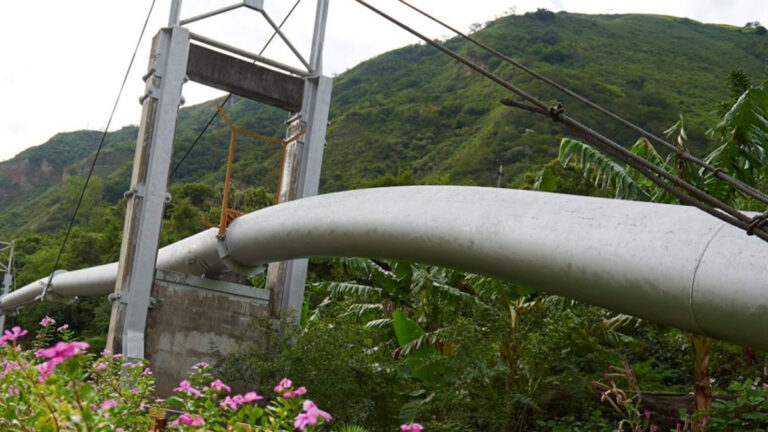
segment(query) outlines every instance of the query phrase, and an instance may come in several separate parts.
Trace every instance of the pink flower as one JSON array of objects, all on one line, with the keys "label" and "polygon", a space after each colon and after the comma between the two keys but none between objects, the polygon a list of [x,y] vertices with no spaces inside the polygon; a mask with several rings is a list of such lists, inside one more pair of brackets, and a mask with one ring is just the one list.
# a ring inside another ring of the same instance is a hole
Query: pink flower
[{"label": "pink flower", "polygon": [[306,388],[302,386],[295,390],[291,392],[287,392],[282,395],[282,399],[287,399],[300,396],[306,394],[307,392]]},{"label": "pink flower", "polygon": [[295,419],[294,423],[294,427],[299,429],[305,431],[307,426],[316,424],[317,418],[313,418],[307,413],[299,413]]},{"label": "pink flower", "polygon": [[102,403],[101,408],[104,409],[111,407],[117,406],[118,404],[115,400],[109,399]]},{"label": "pink flower", "polygon": [[243,396],[243,400],[245,403],[249,403],[261,400],[264,398],[255,392],[248,392]]},{"label": "pink flower", "polygon": [[47,316],[46,316],[41,320],[40,325],[42,327],[46,327],[52,324],[56,324],[56,322],[54,319]]},{"label": "pink flower", "polygon": [[88,349],[89,344],[84,342],[58,342],[56,345],[50,348],[38,350],[35,354],[36,357],[48,359],[46,362],[37,366],[39,376],[38,380],[42,382],[48,379],[55,369],[56,365],[60,364],[67,359],[75,356]]},{"label": "pink flower", "polygon": [[107,364],[101,361],[94,363],[94,365],[93,366],[96,371],[100,371],[105,369],[107,368]]},{"label": "pink flower", "polygon": [[184,392],[192,396],[199,397],[201,396],[201,392],[196,389],[190,385],[190,384],[187,380],[183,380],[180,384],[179,387],[175,388],[174,391],[179,392]]},{"label": "pink flower", "polygon": [[205,423],[202,417],[185,413],[181,415],[176,419],[169,424],[174,426],[180,423],[189,426],[201,426],[205,424]]},{"label": "pink flower", "polygon": [[294,427],[299,429],[305,431],[307,426],[317,424],[318,417],[322,417],[325,421],[332,421],[332,416],[328,413],[319,409],[311,400],[306,400],[303,404],[304,413],[297,415],[294,422]]},{"label": "pink flower", "polygon": [[228,407],[233,411],[238,409],[238,406],[253,402],[255,402],[263,399],[263,397],[259,395],[255,392],[249,392],[244,395],[227,396],[221,403],[220,401],[220,406],[224,407]]},{"label": "pink flower", "polygon": [[222,382],[221,380],[217,379],[210,384],[211,389],[218,391],[226,391],[227,393],[231,393],[231,388]]},{"label": "pink flower", "polygon": [[202,368],[207,368],[211,366],[208,363],[204,362],[200,362],[191,367],[196,370]]},{"label": "pink flower", "polygon": [[149,376],[153,375],[153,374],[150,368],[148,368],[148,367],[144,369],[142,373],[143,376]]},{"label": "pink flower", "polygon": [[231,396],[226,396],[225,398],[220,404],[221,407],[228,407],[229,409],[234,411],[237,410],[239,404],[237,399],[235,398],[229,397]]},{"label": "pink flower", "polygon": [[280,382],[274,389],[275,393],[280,393],[288,389],[289,388],[293,385],[292,381],[286,378],[283,378]]},{"label": "pink flower", "polygon": [[421,432],[425,429],[424,428],[423,426],[417,423],[407,423],[409,424],[404,424],[400,426],[401,431],[406,432]]},{"label": "pink flower", "polygon": [[38,381],[43,382],[47,380],[52,374],[55,369],[57,363],[53,359],[37,366],[36,368],[39,374]]},{"label": "pink flower", "polygon": [[0,371],[0,378],[3,378],[13,370],[19,370],[22,368],[15,362],[5,360],[7,361],[4,361],[0,362],[0,367],[1,365],[3,369],[4,370]]},{"label": "pink flower", "polygon": [[0,345],[4,345],[10,341],[15,341],[19,338],[22,337],[28,333],[28,331],[22,329],[18,326],[14,326],[11,330],[5,330],[4,335],[0,339]]},{"label": "pink flower", "polygon": [[64,324],[56,329],[57,332],[62,332],[64,330],[69,328],[69,326],[68,324]]},{"label": "pink flower", "polygon": [[89,344],[85,342],[58,342],[54,347],[38,350],[35,354],[36,357],[50,359],[59,358],[63,360],[73,357],[88,349],[89,348]]}]

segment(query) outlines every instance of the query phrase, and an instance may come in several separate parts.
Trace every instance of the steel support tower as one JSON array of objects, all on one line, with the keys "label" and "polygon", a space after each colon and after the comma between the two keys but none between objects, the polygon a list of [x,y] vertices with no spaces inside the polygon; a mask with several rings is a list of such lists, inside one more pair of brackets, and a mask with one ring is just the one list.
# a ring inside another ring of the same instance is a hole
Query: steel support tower
[{"label": "steel support tower", "polygon": [[[322,53],[329,0],[318,0],[310,57],[307,62],[265,10],[263,0],[244,0],[235,4],[181,20],[182,0],[172,0],[168,26],[160,30],[154,39],[148,70],[145,76],[146,90],[141,99],[142,114],[130,189],[126,192],[127,206],[115,291],[111,297],[113,304],[107,347],[132,359],[145,358],[145,337],[148,309],[151,305],[150,293],[155,279],[157,252],[164,206],[171,198],[167,192],[169,171],[178,112],[182,99],[182,86],[188,79],[223,90],[233,94],[285,109],[290,112],[287,133],[290,137],[298,130],[305,133],[285,149],[282,184],[279,194],[281,202],[317,194],[329,110],[332,79],[321,74]],[[244,7],[259,13],[295,55],[304,67],[294,67],[190,31],[184,25]],[[297,260],[270,265],[268,277],[273,312],[301,311],[307,260]],[[229,257],[225,241],[220,241],[220,257],[233,268],[242,271],[243,267]]]},{"label": "steel support tower", "polygon": [[[14,277],[13,270],[14,248],[14,242],[0,242],[0,254],[1,254],[7,251],[8,256],[6,261],[0,260],[0,300],[9,293],[13,285]],[[5,328],[5,314],[0,313],[0,334]]]}]

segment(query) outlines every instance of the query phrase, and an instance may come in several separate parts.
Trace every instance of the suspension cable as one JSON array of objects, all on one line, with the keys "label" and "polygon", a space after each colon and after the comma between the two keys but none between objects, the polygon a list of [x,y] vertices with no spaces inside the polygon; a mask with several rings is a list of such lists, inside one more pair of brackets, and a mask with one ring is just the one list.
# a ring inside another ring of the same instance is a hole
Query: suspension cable
[{"label": "suspension cable", "polygon": [[75,208],[68,225],[67,229],[56,258],[53,268],[46,285],[41,295],[43,299],[50,288],[53,279],[54,273],[58,267],[72,229],[83,200],[86,191],[101,151],[105,143],[106,138],[119,102],[137,54],[140,44],[143,39],[147,26],[157,0],[152,0],[141,30],[141,31],[125,73],[106,125],[101,136],[100,141],[79,196]]},{"label": "suspension cable", "polygon": [[363,0],[355,0],[359,3],[437,49],[499,85],[528,101],[533,105],[525,107],[530,111],[549,117],[555,122],[559,122],[591,142],[600,150],[632,167],[663,189],[686,203],[694,206],[726,222],[768,241],[768,231],[764,226],[764,220],[752,218],[744,214],[682,179],[675,176],[626,149],[617,143],[563,113],[562,105],[551,106],[492,73],[473,63],[468,59],[435,42],[426,36],[369,4]]},{"label": "suspension cable", "polygon": [[699,166],[710,172],[717,178],[729,184],[744,194],[768,204],[768,195],[757,189],[734,178],[724,171],[696,157],[648,131],[579,94],[537,72],[482,42],[464,33],[416,7],[404,0],[398,0],[402,3],[422,15],[448,29],[468,41],[476,45],[504,61],[522,70],[537,79],[559,90],[625,126],[644,137],[676,154],[680,158]]},{"label": "suspension cable", "polygon": [[[199,133],[189,148],[188,148],[174,167],[169,176],[169,177],[173,177],[181,165],[190,153],[195,147],[214,121],[218,116],[218,110],[211,115],[211,116],[204,127]],[[257,55],[261,56],[269,46],[273,40],[278,34],[278,30],[282,28],[302,0],[297,0],[293,6],[289,11],[260,51]],[[226,107],[226,105],[233,95],[232,93],[228,93],[221,105],[222,107]],[[255,60],[251,63],[254,64]]]}]

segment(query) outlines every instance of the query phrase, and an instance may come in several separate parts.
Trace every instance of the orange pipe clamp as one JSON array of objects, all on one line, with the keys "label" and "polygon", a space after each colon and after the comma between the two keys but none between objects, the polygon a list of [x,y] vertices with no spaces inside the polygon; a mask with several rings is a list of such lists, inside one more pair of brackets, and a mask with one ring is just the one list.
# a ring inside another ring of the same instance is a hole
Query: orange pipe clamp
[{"label": "orange pipe clamp", "polygon": [[236,127],[233,124],[220,105],[217,105],[217,109],[227,124],[231,131],[230,142],[222,201],[218,237],[224,237],[228,226],[234,219],[242,215],[242,212],[229,208],[228,203],[232,166],[233,165],[236,136],[239,133],[270,142],[281,144],[282,148],[281,163],[280,171],[278,181],[278,188],[276,192],[276,203],[279,202],[279,197],[283,172],[286,146],[303,135],[305,133],[304,129],[287,140],[282,140]]}]

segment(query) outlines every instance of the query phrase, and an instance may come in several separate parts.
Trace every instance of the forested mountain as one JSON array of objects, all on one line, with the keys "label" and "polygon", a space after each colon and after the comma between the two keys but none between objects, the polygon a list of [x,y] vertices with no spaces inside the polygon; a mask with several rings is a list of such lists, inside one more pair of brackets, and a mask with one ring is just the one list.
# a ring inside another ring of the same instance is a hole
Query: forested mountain
[{"label": "forested mountain", "polygon": [[[363,186],[380,177],[410,171],[418,182],[495,185],[498,164],[504,164],[503,186],[514,186],[520,183],[521,174],[555,157],[559,137],[567,133],[559,125],[498,103],[508,93],[430,47],[414,45],[377,56],[336,77],[321,190],[326,192]],[[768,53],[768,37],[755,29],[703,24],[688,19],[645,15],[585,15],[542,11],[521,16],[508,16],[486,24],[474,36],[658,134],[684,113],[693,151],[700,153],[711,146],[705,132],[716,120],[717,101],[727,98],[726,80],[731,69],[740,69],[755,80],[762,79]],[[59,230],[67,220],[65,208],[71,208],[80,175],[85,174],[99,138],[99,132],[81,131],[57,135],[45,144],[27,150],[0,165],[0,238],[12,238],[15,234]],[[489,70],[508,79],[547,101],[563,100],[568,113],[623,143],[632,144],[634,134],[612,123],[460,39],[450,39],[446,44]],[[109,135],[95,172],[99,179],[96,201],[117,202],[128,187],[136,127],[126,127]],[[229,132],[219,118],[172,178],[174,182],[203,181],[212,185],[222,181]],[[238,149],[234,176],[235,186],[263,186],[268,190],[275,189],[280,149],[270,144],[243,139]],[[238,126],[274,136],[281,136],[286,112],[236,98],[227,111]],[[174,162],[179,160],[215,109],[214,101],[183,109],[179,122]]]}]

